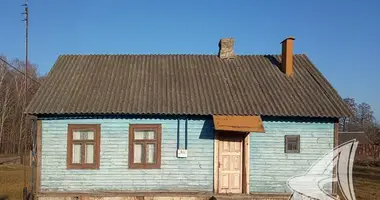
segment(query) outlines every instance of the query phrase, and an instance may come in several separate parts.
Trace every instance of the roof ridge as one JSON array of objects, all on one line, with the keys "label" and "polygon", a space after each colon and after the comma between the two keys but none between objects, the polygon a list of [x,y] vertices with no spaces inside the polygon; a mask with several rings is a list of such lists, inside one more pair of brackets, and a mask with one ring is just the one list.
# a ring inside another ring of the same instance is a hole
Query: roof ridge
[{"label": "roof ridge", "polygon": [[[62,56],[219,56],[216,54],[180,54],[162,53],[158,53],[153,54],[60,54],[59,57]],[[281,56],[281,54],[235,54],[235,56],[243,57],[248,56],[256,56],[260,57],[265,56]],[[294,54],[294,56],[306,56],[306,54],[302,53],[298,54]]]}]

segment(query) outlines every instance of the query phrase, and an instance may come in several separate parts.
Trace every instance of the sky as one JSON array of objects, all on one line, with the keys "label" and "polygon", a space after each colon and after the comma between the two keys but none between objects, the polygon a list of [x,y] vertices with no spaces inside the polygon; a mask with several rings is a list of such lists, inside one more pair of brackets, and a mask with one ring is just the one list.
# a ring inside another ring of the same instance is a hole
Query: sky
[{"label": "sky", "polygon": [[[181,0],[139,0],[132,1],[121,0],[29,0],[29,57],[31,62],[37,65],[41,74],[47,74],[60,54],[217,54],[219,38],[231,37],[235,39],[235,54],[279,54],[281,50],[280,42],[288,36],[295,36],[295,53],[305,53],[337,90],[341,96],[355,98],[357,103],[366,102],[370,104],[375,112],[376,117],[380,120],[380,65],[377,60],[380,56],[380,1],[328,0],[267,0],[263,1],[251,0],[232,1],[198,0],[185,1]],[[22,0],[0,0],[0,54],[6,55],[10,59],[25,57],[24,42],[24,30]]]}]

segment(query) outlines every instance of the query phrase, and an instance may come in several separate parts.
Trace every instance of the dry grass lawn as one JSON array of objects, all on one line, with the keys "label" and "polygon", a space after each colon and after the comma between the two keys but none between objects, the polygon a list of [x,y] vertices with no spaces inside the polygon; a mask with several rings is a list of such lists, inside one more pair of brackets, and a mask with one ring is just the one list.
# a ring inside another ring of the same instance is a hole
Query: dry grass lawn
[{"label": "dry grass lawn", "polygon": [[[356,166],[354,169],[354,187],[356,195],[358,200],[380,200],[380,167],[374,167]],[[22,192],[24,185],[24,173],[22,165],[0,165],[0,195],[8,195],[10,200],[18,200],[22,199]],[[27,177],[28,184],[30,179],[31,178]],[[30,171],[27,173],[30,174]]]},{"label": "dry grass lawn", "polygon": [[355,166],[354,169],[354,175],[353,179],[354,183],[354,188],[357,199],[374,200],[380,200],[380,167],[359,166]]},{"label": "dry grass lawn", "polygon": [[[24,173],[23,166],[21,165],[0,165],[0,196],[4,195],[8,196],[10,200],[21,200],[23,196],[24,180]],[[30,179],[29,176],[30,172],[28,171],[27,172],[27,182],[28,184]],[[27,167],[26,170],[29,170]]]},{"label": "dry grass lawn", "polygon": [[380,198],[380,179],[376,180],[370,180],[372,179],[354,177],[354,188],[356,196],[358,200],[379,200]]}]

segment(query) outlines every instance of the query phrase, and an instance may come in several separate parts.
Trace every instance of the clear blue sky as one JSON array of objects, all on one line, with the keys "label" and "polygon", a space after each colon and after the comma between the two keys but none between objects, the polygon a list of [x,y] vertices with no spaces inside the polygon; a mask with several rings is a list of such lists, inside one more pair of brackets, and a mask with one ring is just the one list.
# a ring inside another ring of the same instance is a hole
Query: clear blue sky
[{"label": "clear blue sky", "polygon": [[[250,1],[174,0],[170,1],[164,0],[144,1],[107,0],[29,0],[30,10],[30,60],[39,66],[41,74],[48,73],[59,54],[128,54],[171,53],[216,54],[218,50],[217,43],[221,37],[234,37],[236,54],[277,54],[281,51],[280,42],[288,35],[296,36],[295,53],[306,53],[343,97],[354,97],[358,103],[365,101],[372,106],[378,119],[380,119],[380,65],[378,60],[380,56],[380,1],[360,1],[302,0],[296,1],[280,0]],[[0,53],[12,58],[24,58],[24,26],[21,15],[23,0],[1,0],[0,25]]]}]

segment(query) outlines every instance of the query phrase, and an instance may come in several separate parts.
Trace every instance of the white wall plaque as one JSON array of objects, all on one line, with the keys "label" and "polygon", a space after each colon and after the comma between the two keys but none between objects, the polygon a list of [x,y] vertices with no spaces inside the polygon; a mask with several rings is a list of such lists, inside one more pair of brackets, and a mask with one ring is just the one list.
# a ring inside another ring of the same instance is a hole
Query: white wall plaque
[{"label": "white wall plaque", "polygon": [[187,157],[187,153],[188,153],[186,149],[177,149],[177,157],[180,158],[186,158]]}]

